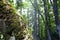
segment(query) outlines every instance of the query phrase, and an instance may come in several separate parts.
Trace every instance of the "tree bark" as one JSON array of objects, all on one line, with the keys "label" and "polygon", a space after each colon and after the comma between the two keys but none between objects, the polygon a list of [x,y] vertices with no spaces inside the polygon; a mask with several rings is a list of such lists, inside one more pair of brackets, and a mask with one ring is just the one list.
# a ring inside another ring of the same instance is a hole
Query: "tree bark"
[{"label": "tree bark", "polygon": [[46,0],[43,0],[44,6],[45,16],[46,24],[45,25],[47,33],[48,40],[51,40],[51,38],[49,30],[49,22],[48,13],[46,4]]},{"label": "tree bark", "polygon": [[34,14],[34,21],[33,30],[34,28],[33,34],[34,40],[37,40],[37,12],[36,8],[37,0],[34,0],[34,7],[35,5]]},{"label": "tree bark", "polygon": [[56,28],[57,26],[57,31],[59,35],[59,40],[60,40],[60,23],[58,15],[58,11],[57,0],[53,0],[53,10],[55,18]]}]

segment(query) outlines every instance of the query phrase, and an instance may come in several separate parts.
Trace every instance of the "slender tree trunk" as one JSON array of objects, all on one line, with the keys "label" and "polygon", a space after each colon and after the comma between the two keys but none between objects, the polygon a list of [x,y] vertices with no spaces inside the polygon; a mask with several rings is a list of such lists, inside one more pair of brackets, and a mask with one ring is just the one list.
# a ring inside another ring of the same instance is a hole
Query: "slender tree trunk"
[{"label": "slender tree trunk", "polygon": [[4,19],[0,19],[0,20],[2,24],[2,32],[4,36],[4,38],[5,40],[9,40],[10,36],[6,35],[6,25]]},{"label": "slender tree trunk", "polygon": [[28,26],[30,27],[29,23],[30,25],[30,19],[29,21],[30,16],[29,12],[29,8],[26,10],[28,10],[27,14],[28,22]]},{"label": "slender tree trunk", "polygon": [[47,34],[48,40],[51,40],[51,38],[49,30],[49,22],[48,13],[46,4],[46,0],[43,0],[44,6],[45,15],[46,23],[45,27],[46,27]]},{"label": "slender tree trunk", "polygon": [[44,18],[42,14],[40,12],[40,10],[37,3],[35,8],[35,6],[32,2],[31,0],[30,1],[33,7],[37,10],[39,15],[42,15],[41,16],[44,21]]},{"label": "slender tree trunk", "polygon": [[34,23],[33,27],[34,31],[33,34],[34,40],[37,40],[37,12],[36,8],[37,0],[34,0],[34,7],[35,5],[34,14]]},{"label": "slender tree trunk", "polygon": [[6,25],[4,19],[0,19],[0,21],[2,24],[1,23],[2,31],[1,32],[3,33],[4,37],[5,40],[9,40],[10,36],[6,36]]},{"label": "slender tree trunk", "polygon": [[[20,14],[22,14],[22,6],[20,9]],[[22,0],[20,0],[21,5],[22,4]]]},{"label": "slender tree trunk", "polygon": [[59,35],[59,40],[60,40],[60,23],[58,15],[58,9],[57,4],[57,0],[53,0],[53,10],[55,18],[55,22],[57,27],[57,31]]},{"label": "slender tree trunk", "polygon": [[38,35],[38,40],[40,40],[40,36],[41,38],[40,33],[40,15],[38,13],[38,31],[37,29],[38,33],[37,31]]}]

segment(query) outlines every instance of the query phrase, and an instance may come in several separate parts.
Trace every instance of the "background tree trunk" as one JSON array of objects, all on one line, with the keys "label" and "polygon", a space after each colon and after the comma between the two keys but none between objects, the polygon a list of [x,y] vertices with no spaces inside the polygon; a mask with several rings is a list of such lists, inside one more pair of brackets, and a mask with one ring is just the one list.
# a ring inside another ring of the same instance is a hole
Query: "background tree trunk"
[{"label": "background tree trunk", "polygon": [[37,40],[37,12],[36,8],[37,0],[34,0],[34,7],[35,5],[34,12],[34,23],[33,27],[34,31],[33,34],[34,40]]},{"label": "background tree trunk", "polygon": [[43,0],[44,6],[45,16],[46,24],[45,25],[47,33],[48,40],[51,40],[51,36],[49,30],[49,22],[48,13],[46,4],[46,0]]},{"label": "background tree trunk", "polygon": [[57,31],[59,35],[59,40],[60,40],[60,23],[58,15],[58,9],[57,4],[57,0],[53,0],[53,10],[55,18],[56,28],[57,26]]}]

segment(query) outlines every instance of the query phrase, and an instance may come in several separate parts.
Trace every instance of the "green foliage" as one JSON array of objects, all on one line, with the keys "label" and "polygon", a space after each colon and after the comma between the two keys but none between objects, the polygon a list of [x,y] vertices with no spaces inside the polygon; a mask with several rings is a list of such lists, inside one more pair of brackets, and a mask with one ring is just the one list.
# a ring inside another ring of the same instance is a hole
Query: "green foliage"
[{"label": "green foliage", "polygon": [[29,3],[27,2],[23,2],[23,6],[24,8],[29,7]]},{"label": "green foliage", "polygon": [[[29,17],[32,17],[31,20],[29,20],[32,23],[33,26],[33,17],[34,17],[33,11],[34,12],[34,9],[35,8],[34,5],[31,5],[32,3],[34,3],[34,0],[32,0],[30,1],[30,0],[26,0],[25,2],[23,2],[21,0],[18,0],[18,1],[16,0],[16,4],[14,5],[14,3],[13,0],[8,0],[9,2],[8,2],[9,4],[6,4],[3,1],[0,1],[0,19],[4,19],[6,21],[6,25],[7,27],[6,27],[6,34],[7,34],[9,35],[12,34],[13,31],[16,38],[18,38],[18,39],[24,39],[26,34],[27,35],[29,33],[29,37],[30,39],[33,40],[32,33],[33,33],[33,31],[34,31],[32,27],[28,27],[28,19],[27,18],[26,15],[22,15],[21,14],[17,12],[16,8],[19,9],[19,10],[23,8],[23,9],[26,8],[27,9],[28,8],[29,10],[27,10],[28,11],[28,13],[31,13],[31,14],[29,14],[30,15]],[[36,6],[36,10],[41,12],[40,13],[38,12],[39,18],[38,18],[38,16],[37,16],[37,20],[40,19],[40,21],[37,22],[38,25],[38,22],[40,22],[40,26],[39,27],[40,27],[40,29],[39,28],[40,32],[39,32],[40,34],[37,35],[40,36],[41,39],[43,39],[43,38],[47,38],[47,32],[46,32],[46,28],[45,25],[46,25],[46,20],[45,20],[44,5],[42,0],[37,0],[37,6]],[[49,0],[46,0],[47,11],[49,13],[49,25],[50,25],[49,28],[52,34],[51,34],[53,36],[54,35],[57,36],[57,28],[56,28],[56,24],[55,24],[55,16],[54,17],[53,8],[52,8],[53,5],[50,2]],[[59,20],[60,20],[60,0],[57,1],[58,4],[57,5],[58,6]],[[31,1],[33,2],[30,4]],[[18,14],[20,14],[19,16]],[[41,16],[41,15],[43,15]],[[33,7],[32,7],[33,6]],[[28,15],[27,16],[28,16]],[[37,27],[38,27],[38,26]]]},{"label": "green foliage", "polygon": [[23,19],[25,23],[28,23],[27,17],[24,15],[22,15]]}]

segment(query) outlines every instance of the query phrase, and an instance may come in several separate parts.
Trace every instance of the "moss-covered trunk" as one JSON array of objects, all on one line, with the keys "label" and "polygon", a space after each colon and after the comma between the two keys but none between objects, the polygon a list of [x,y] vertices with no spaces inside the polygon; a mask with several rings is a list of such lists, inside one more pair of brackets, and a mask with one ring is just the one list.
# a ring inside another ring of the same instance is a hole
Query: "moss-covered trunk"
[{"label": "moss-covered trunk", "polygon": [[[14,32],[14,35],[16,37],[16,40],[22,40],[25,39],[26,35],[28,34],[28,25],[24,21],[23,17],[21,15],[18,15],[18,12],[16,10],[13,5],[9,4],[9,2],[7,0],[2,0],[0,1],[0,19],[2,19],[5,20],[5,24],[6,24],[6,31],[5,34],[4,34],[5,40],[9,40],[10,36],[12,35],[12,32]],[[2,33],[4,33],[2,32]],[[8,35],[6,36],[6,35]],[[29,35],[30,36],[30,35]],[[31,37],[30,38],[31,38]]]}]

